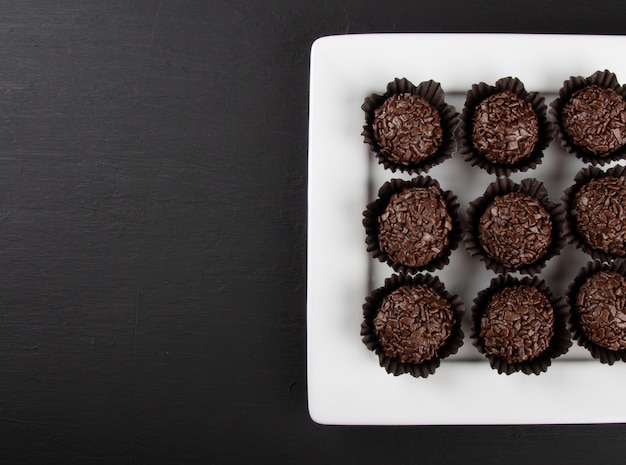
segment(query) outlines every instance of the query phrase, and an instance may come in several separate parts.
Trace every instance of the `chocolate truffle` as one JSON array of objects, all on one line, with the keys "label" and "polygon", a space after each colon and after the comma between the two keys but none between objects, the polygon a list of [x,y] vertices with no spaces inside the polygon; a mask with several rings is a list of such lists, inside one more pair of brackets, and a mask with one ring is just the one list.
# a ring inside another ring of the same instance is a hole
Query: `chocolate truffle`
[{"label": "chocolate truffle", "polygon": [[551,143],[553,130],[552,123],[547,119],[545,99],[539,92],[527,92],[524,85],[518,78],[505,77],[497,80],[493,86],[483,82],[473,85],[467,92],[458,130],[460,155],[472,166],[477,166],[491,174],[508,177],[513,172],[525,171],[535,168],[543,159],[543,150]]},{"label": "chocolate truffle", "polygon": [[438,111],[425,99],[419,96],[407,93],[393,95],[382,103],[374,112],[374,119],[372,125],[375,139],[382,155],[392,162],[406,166],[419,163],[435,154],[441,145],[443,138],[443,132]]},{"label": "chocolate truffle", "polygon": [[574,339],[581,346],[588,350],[592,357],[605,364],[612,365],[618,361],[626,361],[626,262],[622,259],[615,259],[609,263],[593,260],[580,269],[576,277],[567,289],[565,294],[570,307],[570,314],[569,325]]},{"label": "chocolate truffle", "polygon": [[546,296],[533,287],[526,285],[507,287],[494,294],[484,309],[480,321],[480,329],[479,336],[482,340],[485,354],[495,356],[504,360],[510,364],[522,362],[535,358],[547,349],[554,333],[554,313],[552,305]]},{"label": "chocolate truffle", "polygon": [[516,163],[531,155],[539,138],[539,127],[538,118],[531,104],[510,91],[506,90],[492,95],[481,101],[474,110],[472,130],[472,143],[475,149],[491,163],[504,164],[508,165]]},{"label": "chocolate truffle", "polygon": [[613,161],[623,159],[626,154],[626,87],[622,86],[613,72],[605,71],[597,71],[588,77],[572,76],[562,84],[558,97],[551,104],[551,112],[558,127],[562,147],[584,162],[594,165],[603,165]]},{"label": "chocolate truffle", "polygon": [[626,202],[626,178],[621,176],[606,176],[590,180],[580,188],[575,194],[571,208],[571,214],[576,226],[578,233],[591,248],[610,254],[622,257],[626,255],[626,214],[625,210]]},{"label": "chocolate truffle", "polygon": [[574,311],[578,320],[578,327],[591,342],[612,351],[626,349],[626,278],[617,272],[605,270],[596,273],[591,276],[581,285],[575,298],[575,306]]},{"label": "chocolate truffle", "polygon": [[489,287],[479,292],[472,308],[472,321],[471,338],[478,351],[486,355],[492,368],[507,375],[520,371],[526,374],[539,374],[546,371],[554,358],[566,353],[571,345],[571,335],[565,325],[569,316],[569,307],[564,297],[554,296],[545,282],[536,277],[517,279],[510,275],[501,275],[491,280]]},{"label": "chocolate truffle", "polygon": [[456,353],[463,343],[462,323],[464,315],[464,305],[459,296],[449,294],[437,277],[427,274],[410,275],[406,274],[395,274],[384,280],[384,286],[372,290],[365,300],[360,334],[366,347],[377,355],[381,366],[389,373],[397,376],[409,372],[413,377],[424,378],[434,373],[442,359]]},{"label": "chocolate truffle", "polygon": [[624,146],[626,139],[626,100],[614,90],[593,84],[574,92],[562,110],[562,125],[565,132],[571,139],[574,146],[594,156],[604,157]]},{"label": "chocolate truffle", "polygon": [[365,114],[365,122],[362,133],[364,141],[385,169],[415,174],[425,172],[451,157],[456,147],[455,131],[458,123],[458,114],[453,106],[446,103],[444,91],[438,82],[431,80],[425,81],[416,86],[406,78],[396,78],[387,84],[385,94],[374,93],[366,97],[361,107]]},{"label": "chocolate truffle", "polygon": [[386,356],[397,360],[403,363],[419,364],[435,357],[438,349],[443,345],[450,335],[454,321],[453,313],[449,304],[444,297],[425,284],[403,286],[392,292],[384,298],[373,321],[374,331]]},{"label": "chocolate truffle", "polygon": [[470,203],[466,213],[467,228],[464,234],[465,247],[470,256],[477,256],[482,260],[487,268],[499,273],[518,272],[533,275],[540,272],[545,266],[548,260],[559,254],[565,242],[562,231],[565,220],[565,210],[562,205],[550,201],[547,190],[541,182],[533,178],[524,179],[518,184],[508,178],[502,177],[489,184],[483,196],[477,198]]},{"label": "chocolate truffle", "polygon": [[429,263],[441,255],[450,243],[449,237],[453,226],[445,201],[438,186],[432,185],[428,187],[420,187],[408,188],[392,195],[385,209],[378,218],[379,228],[378,238],[380,249],[393,262],[410,267],[420,267]]},{"label": "chocolate truffle", "polygon": [[552,236],[552,222],[549,214],[539,200],[529,195],[518,192],[511,192],[494,198],[492,202],[487,206],[479,221],[478,228],[478,238],[483,249],[487,256],[509,268],[514,269],[533,263],[543,257],[550,245]]}]

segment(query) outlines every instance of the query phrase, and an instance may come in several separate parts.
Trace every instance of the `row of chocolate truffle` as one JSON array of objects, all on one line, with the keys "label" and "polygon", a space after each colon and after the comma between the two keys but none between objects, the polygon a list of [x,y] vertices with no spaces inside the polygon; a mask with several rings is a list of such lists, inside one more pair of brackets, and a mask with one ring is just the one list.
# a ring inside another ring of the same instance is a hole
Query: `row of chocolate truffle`
[{"label": "row of chocolate truffle", "polygon": [[[581,269],[563,297],[553,295],[546,283],[536,277],[519,279],[509,276],[498,276],[491,281],[490,286],[479,293],[473,302],[471,336],[473,344],[489,361],[492,368],[507,375],[517,372],[538,375],[547,370],[552,360],[566,353],[572,344],[572,337],[602,363],[612,364],[617,360],[626,361],[626,316],[623,310],[626,305],[626,262],[618,260],[607,265],[594,260]],[[427,274],[412,276],[401,274],[386,279],[383,287],[373,290],[363,306],[364,317],[361,327],[362,340],[367,347],[378,355],[380,365],[393,375],[408,373],[416,377],[426,377],[434,373],[441,360],[456,353],[463,343],[461,324],[464,314],[464,306],[460,298],[447,292],[444,286],[437,278]]]},{"label": "row of chocolate truffle", "polygon": [[467,228],[463,234],[458,212],[459,206],[456,196],[450,191],[443,191],[435,180],[428,176],[418,176],[410,180],[392,179],[379,188],[378,198],[369,204],[363,213],[367,250],[375,258],[390,265],[396,272],[411,273],[440,269],[449,263],[449,256],[463,238],[466,250],[483,261],[487,268],[499,273],[518,272],[533,275],[540,272],[550,258],[559,254],[566,240],[598,260],[607,261],[626,256],[626,166],[617,166],[605,171],[595,167],[581,169],[575,179],[575,183],[564,192],[561,204],[551,202],[543,184],[535,179],[525,179],[518,184],[507,178],[499,178],[490,184],[483,195],[471,202],[467,210]]},{"label": "row of chocolate truffle", "polygon": [[[546,116],[547,109],[544,98],[539,92],[527,92],[519,79],[509,77],[498,80],[494,85],[483,83],[476,84],[467,92],[465,105],[460,118],[454,107],[446,103],[444,92],[439,83],[429,80],[416,86],[405,78],[390,82],[384,95],[373,94],[365,99],[362,108],[365,112],[364,138],[385,168],[414,174],[423,172],[451,157],[455,147],[454,136],[458,126],[461,155],[472,165],[478,165],[491,174],[504,175],[533,168],[542,161],[543,151],[553,139],[553,128]],[[607,71],[599,71],[588,77],[571,77],[559,91],[559,97],[551,103],[551,112],[558,128],[562,146],[568,151],[588,163],[601,164],[624,158],[626,154],[626,87],[621,87],[614,73]]]}]

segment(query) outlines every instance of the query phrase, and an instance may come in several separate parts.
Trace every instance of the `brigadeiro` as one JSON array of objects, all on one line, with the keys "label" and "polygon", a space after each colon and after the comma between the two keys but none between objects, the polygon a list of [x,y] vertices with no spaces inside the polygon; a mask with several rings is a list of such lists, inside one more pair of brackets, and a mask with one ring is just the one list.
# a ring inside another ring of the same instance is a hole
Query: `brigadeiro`
[{"label": "brigadeiro", "polygon": [[544,150],[552,139],[553,127],[546,117],[545,98],[539,92],[527,92],[522,82],[518,78],[507,77],[498,80],[493,86],[483,82],[476,84],[467,92],[465,104],[459,123],[460,152],[466,161],[482,168],[491,174],[508,176],[513,172],[524,171],[534,168],[541,162]]},{"label": "brigadeiro", "polygon": [[610,264],[593,261],[580,269],[577,276],[568,288],[566,294],[571,312],[569,324],[575,340],[589,351],[593,357],[604,363],[611,365],[619,360],[626,361],[626,262],[622,260],[616,260]]},{"label": "brigadeiro", "polygon": [[573,76],[565,82],[559,92],[559,97],[551,103],[551,112],[558,126],[562,147],[587,163],[600,165],[623,158],[626,153],[626,89],[620,85],[615,74],[606,70],[596,72],[589,77]]},{"label": "brigadeiro", "polygon": [[425,270],[432,271],[443,268],[449,261],[449,256],[460,242],[462,231],[458,215],[459,204],[455,195],[451,192],[442,190],[437,181],[427,176],[419,176],[410,180],[394,179],[385,183],[379,190],[377,199],[369,204],[364,212],[363,225],[365,226],[367,250],[374,258],[387,263],[396,271],[406,273],[414,273]]},{"label": "brigadeiro", "polygon": [[565,236],[569,242],[580,248],[594,258],[603,261],[607,261],[626,256],[626,167],[619,165],[604,171],[596,167],[582,168],[577,174],[574,180],[574,184],[565,190],[562,198],[564,207],[567,213],[567,220],[565,228]]},{"label": "brigadeiro", "polygon": [[568,308],[565,298],[554,296],[544,281],[536,277],[519,279],[509,276],[499,276],[491,281],[489,288],[481,291],[475,299],[472,309],[472,322],[471,337],[478,350],[487,357],[492,368],[507,375],[520,371],[526,374],[539,374],[546,371],[554,358],[566,353],[571,345],[571,337],[566,325],[568,314]]},{"label": "brigadeiro", "polygon": [[417,86],[405,78],[397,79],[387,84],[387,90],[383,95],[373,94],[366,98],[362,106],[365,113],[365,123],[362,134],[365,141],[384,167],[394,172],[398,170],[412,174],[423,172],[451,157],[455,147],[454,132],[458,122],[458,115],[454,107],[446,103],[444,92],[439,83],[431,80],[423,82]]},{"label": "brigadeiro", "polygon": [[361,327],[362,340],[367,347],[378,355],[380,364],[387,372],[396,376],[407,372],[416,377],[426,377],[433,373],[440,364],[440,360],[457,352],[463,343],[463,333],[461,326],[464,314],[464,304],[458,296],[449,294],[438,278],[427,274],[412,276],[400,274],[392,276],[386,279],[383,286],[372,291],[363,305],[364,318]]},{"label": "brigadeiro", "polygon": [[471,202],[467,210],[467,228],[464,235],[465,248],[471,256],[476,256],[484,262],[487,268],[499,273],[518,272],[533,275],[540,272],[550,258],[559,254],[564,242],[562,232],[565,215],[562,206],[549,200],[547,192],[543,184],[535,179],[525,179],[518,184],[507,178],[499,178],[488,186],[484,195]]}]

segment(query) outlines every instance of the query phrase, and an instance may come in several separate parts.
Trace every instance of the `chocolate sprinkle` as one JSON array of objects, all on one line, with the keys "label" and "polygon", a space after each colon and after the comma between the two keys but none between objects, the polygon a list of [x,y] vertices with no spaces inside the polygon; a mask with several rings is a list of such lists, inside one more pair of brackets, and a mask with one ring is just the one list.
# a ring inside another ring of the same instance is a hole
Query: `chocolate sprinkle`
[{"label": "chocolate sprinkle", "polygon": [[393,95],[384,101],[375,111],[372,126],[377,144],[379,145],[381,154],[391,161],[406,166],[420,162],[432,156],[442,144],[443,132],[439,115],[436,109],[424,98],[407,93]]},{"label": "chocolate sprinkle", "polygon": [[624,145],[626,141],[626,101],[614,89],[604,88],[594,84],[585,87],[573,93],[570,99],[563,109],[562,114],[562,122],[564,130],[576,146],[589,153],[600,157],[609,155]]},{"label": "chocolate sprinkle", "polygon": [[591,248],[619,256],[626,256],[626,218],[625,214],[626,202],[626,178],[621,176],[607,176],[602,178],[594,179],[582,186],[575,196],[572,208],[572,215],[579,233]]},{"label": "chocolate sprinkle", "polygon": [[514,269],[533,263],[542,257],[546,252],[551,242],[552,224],[550,216],[539,200],[529,195],[517,192],[513,192],[496,197],[481,216],[478,227],[478,238],[487,256],[501,263],[505,266]]},{"label": "chocolate sprinkle", "polygon": [[504,288],[493,296],[484,310],[480,323],[480,336],[483,340],[485,353],[502,358],[508,363],[517,363],[535,358],[547,349],[554,333],[554,310],[547,297],[533,287],[525,285]]},{"label": "chocolate sprinkle", "polygon": [[626,278],[620,274],[612,271],[599,271],[587,279],[580,288],[576,297],[576,306],[575,310],[578,316],[580,329],[591,342],[610,350],[617,350],[626,349]]},{"label": "chocolate sprinkle", "polygon": [[514,164],[531,155],[539,138],[539,129],[538,118],[531,104],[527,102],[509,90],[494,94],[484,100],[474,109],[472,133],[472,143],[475,149],[486,158],[489,162],[509,165]]},{"label": "chocolate sprinkle", "polygon": [[431,186],[424,188],[410,188],[392,195],[387,206],[378,219],[379,225],[379,239],[380,249],[393,261],[411,267],[422,266],[427,264],[442,254],[449,244],[449,236],[452,229],[452,221],[443,198],[437,186]]},{"label": "chocolate sprinkle", "polygon": [[435,357],[437,351],[445,342],[451,333],[454,317],[450,306],[445,298],[427,286],[419,284],[403,286],[395,290],[384,298],[374,320],[374,331],[386,356],[396,359],[403,363],[421,363]]}]

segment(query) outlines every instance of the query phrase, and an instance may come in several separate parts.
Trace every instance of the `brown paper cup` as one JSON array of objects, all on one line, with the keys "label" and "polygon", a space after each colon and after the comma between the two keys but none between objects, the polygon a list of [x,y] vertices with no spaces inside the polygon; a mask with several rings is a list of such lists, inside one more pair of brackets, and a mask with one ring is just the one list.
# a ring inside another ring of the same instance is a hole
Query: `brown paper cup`
[{"label": "brown paper cup", "polygon": [[565,295],[570,308],[570,316],[568,324],[574,340],[581,346],[588,350],[594,358],[605,364],[612,365],[617,361],[626,361],[626,349],[618,350],[611,350],[601,346],[589,340],[582,329],[580,319],[578,315],[576,302],[578,293],[582,285],[594,274],[601,271],[612,271],[618,273],[623,276],[626,276],[626,261],[622,260],[617,260],[609,264],[603,263],[596,261],[592,261],[580,269],[576,277],[567,289]]},{"label": "brown paper cup", "polygon": [[566,215],[566,220],[564,224],[564,237],[569,243],[582,250],[594,259],[607,262],[617,258],[625,258],[618,255],[607,252],[594,248],[579,234],[573,212],[574,199],[579,190],[591,180],[609,176],[622,177],[626,176],[626,166],[618,165],[605,171],[597,167],[589,167],[581,169],[574,178],[574,184],[567,188],[564,192],[561,198],[564,211]]},{"label": "brown paper cup", "polygon": [[623,159],[626,155],[626,144],[618,149],[604,156],[600,156],[586,151],[584,148],[577,146],[570,136],[566,132],[563,128],[563,123],[562,112],[565,107],[574,93],[579,90],[590,85],[596,85],[603,88],[612,89],[626,100],[626,87],[620,85],[615,74],[607,70],[602,71],[597,71],[589,77],[573,76],[568,80],[564,81],[563,86],[559,91],[559,97],[550,104],[550,111],[556,124],[561,145],[569,153],[574,155],[585,163],[589,163],[593,165],[603,165],[610,162]]},{"label": "brown paper cup", "polygon": [[[546,117],[546,106],[544,97],[539,92],[527,92],[519,79],[510,77],[500,78],[493,87],[483,82],[476,84],[467,92],[465,105],[460,118],[459,128],[460,152],[463,157],[470,165],[480,167],[489,173],[499,176],[508,176],[514,172],[524,172],[535,167],[542,162],[543,151],[549,144],[553,137],[553,127]],[[527,157],[512,164],[492,163],[476,150],[472,141],[473,123],[473,118],[476,107],[485,99],[493,95],[507,90],[512,92],[523,100],[530,103],[538,119],[538,140],[533,150]]]},{"label": "brown paper cup", "polygon": [[[363,343],[372,351],[378,355],[380,366],[385,368],[387,372],[396,376],[406,373],[418,378],[425,378],[434,373],[439,366],[442,359],[456,353],[463,343],[464,336],[461,326],[464,315],[464,305],[459,296],[449,294],[438,278],[427,274],[412,276],[395,274],[386,279],[383,286],[372,291],[363,305],[363,311],[364,319],[361,326],[361,334]],[[405,285],[416,285],[420,283],[431,288],[443,297],[449,304],[453,313],[454,323],[450,335],[443,345],[438,349],[434,358],[418,364],[404,363],[385,355],[378,338],[375,333],[373,322],[379,308],[385,296]]]},{"label": "brown paper cup", "polygon": [[[492,368],[497,370],[499,374],[505,374],[509,375],[516,372],[538,375],[547,370],[553,359],[566,353],[572,344],[571,337],[566,325],[569,313],[567,304],[564,298],[554,296],[544,281],[536,277],[527,277],[520,280],[511,276],[499,276],[491,280],[489,288],[482,290],[474,300],[471,311],[472,323],[470,336],[477,350],[487,357]],[[533,358],[523,362],[509,363],[504,359],[493,355],[486,355],[484,345],[484,340],[480,336],[481,320],[484,309],[496,294],[507,287],[515,287],[522,285],[532,286],[547,297],[554,311],[554,318],[553,335],[548,346],[545,351]]]},{"label": "brown paper cup", "polygon": [[[388,264],[397,272],[412,274],[422,271],[432,271],[442,268],[449,263],[450,254],[459,244],[462,234],[462,229],[458,215],[459,205],[456,196],[450,191],[442,191],[437,181],[428,176],[418,176],[408,181],[396,179],[386,182],[379,190],[378,199],[368,204],[363,214],[363,224],[365,228],[367,250],[372,257]],[[436,258],[422,266],[412,266],[396,262],[389,257],[381,248],[379,240],[379,219],[387,206],[392,195],[406,189],[418,187],[420,188],[434,186],[439,190],[447,208],[448,214],[452,221],[452,228],[448,236],[448,245]]]},{"label": "brown paper cup", "polygon": [[[524,179],[518,184],[507,178],[499,178],[490,184],[484,194],[470,203],[466,213],[467,227],[464,234],[465,247],[470,256],[477,257],[490,269],[499,274],[504,274],[517,271],[523,274],[535,275],[543,269],[550,258],[559,254],[565,242],[562,233],[565,214],[562,206],[549,200],[547,191],[541,182],[532,178]],[[508,267],[487,255],[479,239],[478,229],[480,218],[495,198],[511,192],[517,192],[526,194],[538,199],[549,214],[552,222],[552,235],[550,244],[545,254],[534,262],[515,268]]]},{"label": "brown paper cup", "polygon": [[[439,83],[432,80],[423,82],[416,86],[405,78],[397,79],[387,84],[387,90],[383,95],[373,94],[366,98],[361,107],[365,113],[365,119],[366,123],[363,127],[362,135],[381,165],[393,172],[399,171],[414,174],[424,173],[434,166],[439,164],[452,156],[456,146],[454,135],[458,121],[458,114],[453,106],[446,103],[444,91]],[[372,128],[375,110],[387,99],[393,95],[407,93],[422,97],[430,103],[437,111],[440,118],[443,135],[442,142],[438,150],[431,156],[417,163],[406,165],[400,164],[388,159],[381,152]]]}]

